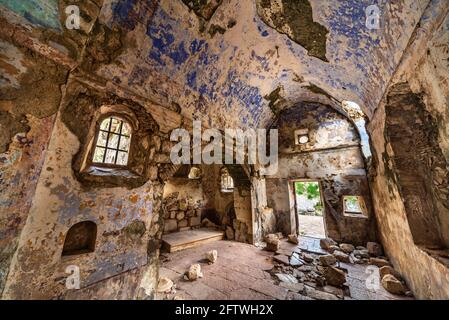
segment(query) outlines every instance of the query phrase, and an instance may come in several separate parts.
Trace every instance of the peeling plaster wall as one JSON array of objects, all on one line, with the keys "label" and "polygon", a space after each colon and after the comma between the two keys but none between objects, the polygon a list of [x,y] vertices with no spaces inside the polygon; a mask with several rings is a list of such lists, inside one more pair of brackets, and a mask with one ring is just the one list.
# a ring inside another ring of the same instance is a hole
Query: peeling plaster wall
[{"label": "peeling plaster wall", "polygon": [[[109,189],[101,188],[88,191],[74,178],[71,165],[73,156],[80,145],[77,139],[58,118],[53,131],[42,173],[39,179],[35,196],[28,220],[19,243],[17,254],[15,255],[3,298],[42,298],[46,299],[61,295],[65,292],[65,280],[68,275],[65,270],[68,265],[78,265],[81,273],[81,288],[90,286],[99,281],[133,269],[149,265],[157,269],[157,245],[152,244],[160,235],[159,207],[161,199],[162,187],[159,183],[149,182],[142,186],[131,190],[121,187]],[[77,256],[61,257],[63,242],[68,229],[77,222],[87,220],[95,222],[98,228],[95,252]],[[136,221],[144,222],[145,228],[142,233],[135,234],[127,226]]]},{"label": "peeling plaster wall", "polygon": [[[365,8],[373,2],[369,0],[334,1],[326,0],[309,1],[312,11],[312,21],[327,29],[325,61],[312,56],[309,48],[302,46],[282,27],[271,25],[258,14],[256,1],[213,1],[213,7],[190,9],[183,1],[161,0],[94,0],[78,1],[82,15],[80,30],[66,30],[64,8],[73,2],[66,0],[36,0],[22,1],[0,0],[0,94],[0,125],[3,133],[0,139],[0,292],[5,287],[4,298],[94,297],[98,298],[151,297],[157,277],[158,242],[161,222],[159,215],[163,181],[172,174],[167,154],[158,154],[149,168],[148,180],[136,186],[110,188],[86,189],[72,171],[73,159],[80,143],[59,116],[53,126],[68,73],[109,94],[115,93],[139,103],[158,120],[159,129],[165,134],[182,123],[181,115],[200,119],[212,127],[266,127],[286,108],[303,101],[351,100],[360,104],[371,121],[370,132],[375,150],[376,176],[373,183],[374,202],[383,243],[396,268],[402,272],[418,297],[447,298],[449,277],[446,267],[413,245],[399,193],[394,185],[384,138],[384,109],[374,112],[429,0],[386,1],[379,4],[381,11],[381,30],[368,30],[365,25]],[[309,150],[304,153],[284,149],[278,177],[266,180],[269,205],[265,200],[265,180],[253,177],[252,195],[255,239],[261,239],[264,232],[278,220],[278,229],[290,232],[293,222],[289,216],[288,188],[286,182],[290,177],[322,178],[332,217],[327,218],[328,231],[338,239],[357,242],[367,238],[374,239],[371,217],[366,221],[342,218],[340,196],[344,193],[358,191],[368,199],[369,193],[363,162],[358,147],[334,153]],[[416,93],[423,93],[426,107],[438,123],[439,144],[445,158],[449,159],[447,34],[448,20],[431,40],[427,57],[423,58],[417,70],[410,70],[404,76]],[[96,252],[75,258],[60,259],[63,237],[71,225],[82,219],[91,219],[99,224]],[[66,291],[64,267],[69,263],[82,263],[82,289],[76,293]],[[144,222],[146,231],[137,237],[132,222]],[[224,211],[230,199],[217,197],[216,207]],[[358,231],[346,239],[348,228]],[[341,170],[341,161],[346,161],[345,170]],[[276,207],[274,215],[268,206]],[[424,277],[421,270],[429,270]]]},{"label": "peeling plaster wall", "polygon": [[[215,11],[210,20],[201,19],[181,1],[162,0],[150,20],[138,20],[125,35],[124,41],[131,44],[110,64],[99,68],[96,73],[106,79],[114,79],[119,85],[130,89],[143,96],[158,96],[167,105],[174,103],[180,106],[183,114],[200,118],[212,126],[220,127],[229,126],[265,126],[274,118],[266,97],[278,87],[283,87],[283,101],[287,104],[293,104],[305,97],[317,99],[329,94],[340,100],[346,99],[358,102],[370,116],[373,112],[399,60],[414,27],[428,1],[409,1],[379,4],[382,13],[381,30],[368,30],[365,25],[365,10],[371,1],[355,1],[334,2],[323,0],[311,2],[314,21],[325,27],[329,32],[326,44],[328,63],[308,55],[306,50],[287,36],[265,24],[260,18],[254,1],[225,1]],[[112,6],[104,4],[99,20],[110,28],[121,22]],[[224,31],[213,36],[208,32],[213,25],[219,25]],[[315,85],[320,91],[310,90],[310,84]],[[133,7],[134,2],[128,0],[129,8]]]},{"label": "peeling plaster wall", "polygon": [[[386,139],[385,132],[386,115],[385,110],[385,101],[379,107],[373,120],[369,125],[368,130],[372,138],[378,164],[376,169],[377,173],[372,184],[373,190],[373,202],[376,212],[380,237],[387,253],[396,269],[403,274],[408,284],[418,298],[427,299],[449,299],[449,271],[447,264],[421,249],[415,243],[410,229],[406,211],[399,191],[394,169],[393,158],[394,152]],[[448,43],[449,17],[447,17],[440,29],[429,41],[425,56],[418,57],[419,61],[417,69],[410,68],[403,74],[397,77],[403,82],[409,82],[412,92],[422,96],[426,111],[430,113],[437,126],[438,134],[437,142],[448,164],[449,141],[448,137],[449,129],[448,115],[449,79],[449,50]],[[449,236],[446,228],[445,237]],[[441,227],[446,226],[442,220]]]},{"label": "peeling plaster wall", "polygon": [[34,119],[29,119],[28,123],[30,130],[27,134],[23,133],[15,136],[11,145],[7,152],[0,154],[0,293],[2,292],[5,284],[11,261],[18,244],[20,234],[25,224],[36,186],[42,167],[46,149],[53,124],[53,116],[42,120]]},{"label": "peeling plaster wall", "polygon": [[[244,232],[238,231],[235,236],[237,241],[253,243],[253,231],[252,210],[251,195],[250,190],[243,188],[236,188],[234,191],[234,207],[238,223],[238,227],[233,229],[239,230],[244,229]],[[243,223],[244,227],[241,226]]]},{"label": "peeling plaster wall", "polygon": [[[291,198],[292,189],[291,180],[298,179],[314,179],[320,181],[325,204],[325,221],[328,236],[341,241],[346,241],[362,245],[371,240],[375,240],[375,221],[372,209],[370,192],[364,163],[360,148],[360,140],[356,130],[349,120],[338,114],[329,107],[318,104],[309,104],[305,103],[283,112],[275,126],[279,129],[279,170],[277,174],[266,178],[268,206],[273,208],[276,217],[278,230],[288,234],[296,232],[296,223],[294,211],[294,203]],[[367,217],[349,217],[343,215],[342,199],[343,195],[358,195],[363,196],[368,209]],[[294,130],[302,128],[308,128],[310,142],[304,145],[294,146]]]},{"label": "peeling plaster wall", "polygon": [[[0,293],[3,291],[12,258],[18,245],[20,235],[27,219],[43,163],[56,112],[59,106],[62,93],[60,87],[64,83],[67,72],[65,68],[28,49],[0,39],[0,72],[2,76],[0,80],[0,233]],[[42,92],[46,93],[43,97]]]}]

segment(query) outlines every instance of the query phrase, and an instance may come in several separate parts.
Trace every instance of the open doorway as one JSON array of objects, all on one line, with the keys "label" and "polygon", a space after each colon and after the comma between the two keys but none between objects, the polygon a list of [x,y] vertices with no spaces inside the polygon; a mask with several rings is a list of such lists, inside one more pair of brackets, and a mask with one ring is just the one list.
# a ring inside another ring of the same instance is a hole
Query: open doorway
[{"label": "open doorway", "polygon": [[326,231],[324,219],[324,208],[320,184],[319,181],[307,180],[297,180],[293,182],[293,187],[295,203],[295,209],[297,221],[298,233],[299,235],[320,238],[326,237]]}]

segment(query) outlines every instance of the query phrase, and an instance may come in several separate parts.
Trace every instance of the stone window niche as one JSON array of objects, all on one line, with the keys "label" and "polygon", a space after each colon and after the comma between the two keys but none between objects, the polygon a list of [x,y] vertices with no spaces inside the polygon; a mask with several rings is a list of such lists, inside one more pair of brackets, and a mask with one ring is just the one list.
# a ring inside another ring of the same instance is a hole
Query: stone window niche
[{"label": "stone window niche", "polygon": [[364,200],[363,196],[346,195],[342,197],[344,215],[346,216],[357,217],[367,217],[367,209]]},{"label": "stone window niche", "polygon": [[85,140],[80,161],[76,161],[75,165],[80,164],[77,176],[82,182],[87,182],[90,186],[103,187],[112,187],[121,186],[134,188],[148,181],[148,165],[152,153],[150,152],[152,135],[157,127],[152,119],[143,111],[140,117],[135,114],[139,111],[125,105],[104,105],[95,111],[91,125]]},{"label": "stone window niche", "polygon": [[229,173],[228,169],[224,167],[220,170],[221,180],[221,192],[226,193],[230,193],[234,191],[234,183],[233,179]]},{"label": "stone window niche", "polygon": [[306,129],[302,128],[304,129],[299,129],[294,131],[294,136],[295,145],[303,145],[307,144],[310,140],[309,135],[309,129],[305,128]]},{"label": "stone window niche", "polygon": [[94,222],[90,221],[84,221],[78,223],[74,225],[69,229],[65,238],[64,244],[62,252],[62,256],[70,256],[84,254],[96,251],[95,250],[95,245],[97,233],[97,226]]},{"label": "stone window niche", "polygon": [[98,131],[96,135],[96,143],[92,161],[94,165],[105,166],[126,166],[128,162],[128,158],[131,141],[132,130],[130,124],[125,120],[119,117],[113,116],[104,119],[101,123]]}]

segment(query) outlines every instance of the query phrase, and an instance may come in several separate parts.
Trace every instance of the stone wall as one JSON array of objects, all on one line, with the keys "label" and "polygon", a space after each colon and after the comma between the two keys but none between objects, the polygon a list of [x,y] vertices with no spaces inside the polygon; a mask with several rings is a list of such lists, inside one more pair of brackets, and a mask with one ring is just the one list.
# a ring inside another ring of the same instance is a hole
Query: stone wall
[{"label": "stone wall", "polygon": [[[220,173],[221,165],[199,165],[201,172],[201,177],[198,179],[189,179],[187,176],[188,172],[181,167],[175,175],[165,184],[164,191],[164,202],[163,206],[164,222],[164,233],[183,231],[199,227],[204,219],[207,219],[221,229],[226,231],[227,239],[242,242],[252,243],[253,239],[252,232],[252,210],[250,186],[246,187],[242,186],[234,188],[234,192],[221,192],[221,183]],[[177,175],[182,172],[183,177]]]},{"label": "stone wall", "polygon": [[[139,136],[139,131],[135,132],[134,144],[136,148],[143,148],[144,157],[139,158],[137,149],[134,151],[136,166],[142,165],[144,170],[132,176],[97,176],[91,181],[84,176],[80,177],[77,159],[91,147],[89,130],[79,130],[71,128],[71,123],[80,123],[79,114],[90,122],[94,119],[93,114],[104,104],[102,98],[97,97],[81,112],[68,121],[65,106],[58,114],[46,153],[42,171],[38,179],[34,200],[30,209],[28,222],[25,226],[19,241],[17,252],[12,261],[4,293],[4,298],[49,298],[65,294],[66,268],[71,265],[79,266],[81,278],[81,288],[89,287],[103,280],[137,268],[152,268],[157,270],[158,244],[162,232],[160,210],[163,186],[158,178],[157,162],[162,158],[164,141],[157,143],[153,137],[158,135],[157,125],[145,127],[146,117],[139,117],[139,111],[135,110],[140,129],[146,130],[147,136]],[[64,240],[69,228],[80,221],[93,221],[98,227],[95,252],[71,256],[61,256]],[[73,86],[69,85],[62,105],[70,104]],[[122,106],[127,104],[131,111],[135,106],[133,102],[114,98]],[[83,92],[88,96],[86,87]],[[154,289],[156,277],[152,284]],[[117,186],[120,182],[125,186]],[[153,173],[152,166],[157,173]]]},{"label": "stone wall", "polygon": [[[324,217],[327,235],[337,240],[356,243],[361,245],[376,238],[375,230],[375,221],[371,203],[371,198],[364,161],[360,149],[360,140],[356,130],[349,120],[338,113],[330,107],[318,104],[304,104],[299,107],[295,107],[282,114],[276,125],[279,130],[279,170],[277,174],[266,178],[268,206],[273,208],[277,222],[277,230],[287,234],[296,233],[296,221],[293,194],[293,186],[292,181],[296,179],[312,179],[320,181],[321,190],[324,201],[325,211]],[[344,215],[342,199],[343,195],[355,195],[363,197],[369,211],[364,215],[354,217]],[[309,143],[302,145],[294,145],[294,131],[306,127],[309,131]]]},{"label": "stone wall", "polygon": [[[372,185],[373,189],[373,202],[376,212],[380,237],[387,253],[395,268],[402,273],[416,296],[422,299],[449,299],[449,272],[447,260],[441,253],[447,252],[447,245],[444,245],[444,239],[448,237],[447,218],[439,215],[437,209],[444,210],[444,205],[435,208],[431,211],[421,211],[424,221],[436,220],[438,228],[436,235],[440,233],[443,243],[434,247],[442,250],[439,254],[425,246],[420,246],[420,238],[416,239],[412,232],[427,232],[416,228],[410,218],[410,210],[405,202],[407,195],[402,187],[403,168],[396,167],[402,163],[396,158],[401,156],[400,150],[394,146],[397,141],[388,134],[388,126],[394,118],[392,113],[404,109],[404,115],[413,110],[413,116],[426,115],[424,119],[415,124],[407,123],[407,129],[404,133],[403,140],[407,139],[414,155],[411,160],[420,154],[419,144],[432,136],[432,141],[426,141],[427,152],[423,155],[430,158],[425,166],[417,169],[416,162],[411,161],[407,162],[408,170],[415,172],[417,176],[411,181],[421,181],[423,188],[442,188],[437,192],[431,192],[431,196],[424,199],[416,193],[416,205],[413,210],[423,207],[433,198],[439,202],[446,193],[442,192],[447,181],[449,147],[448,106],[449,88],[448,41],[449,16],[448,15],[433,37],[425,36],[426,43],[421,56],[414,49],[411,53],[412,60],[417,62],[412,65],[405,65],[386,94],[386,98],[380,106],[368,127],[373,143],[377,165],[376,172]],[[422,169],[441,167],[442,163],[444,174],[436,181],[432,180],[438,176],[429,169],[429,174],[418,180],[418,174]],[[431,125],[426,127],[426,123]]]},{"label": "stone wall", "polygon": [[[167,233],[179,231],[184,231],[200,227],[201,223],[201,215],[204,204],[203,196],[200,181],[179,178],[170,180],[166,185],[164,191],[163,209],[164,225],[164,233]],[[170,192],[173,190],[177,190],[174,192]],[[178,180],[184,180],[181,182]]]}]

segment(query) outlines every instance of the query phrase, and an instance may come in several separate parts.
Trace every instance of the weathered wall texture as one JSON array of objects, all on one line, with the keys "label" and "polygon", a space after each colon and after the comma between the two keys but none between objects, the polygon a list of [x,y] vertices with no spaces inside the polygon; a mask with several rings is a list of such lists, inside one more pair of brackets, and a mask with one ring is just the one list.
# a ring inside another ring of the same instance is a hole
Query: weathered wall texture
[{"label": "weathered wall texture", "polygon": [[[314,179],[320,181],[325,204],[325,223],[328,236],[338,240],[362,244],[375,239],[375,221],[371,203],[371,197],[364,163],[360,148],[360,140],[354,125],[347,119],[328,106],[305,103],[282,113],[276,125],[279,130],[279,172],[274,176],[267,177],[266,182],[267,186],[268,206],[272,208],[276,215],[278,230],[288,234],[296,231],[296,223],[294,211],[294,202],[291,198],[293,192],[292,179]],[[367,216],[351,217],[343,215],[342,195],[357,195],[363,197],[368,209]],[[305,128],[309,130],[309,143],[302,145],[294,145],[294,130]]]},{"label": "weathered wall texture", "polygon": [[[124,47],[114,56],[111,64],[96,68],[96,74],[136,93],[144,97],[157,96],[163,105],[180,105],[183,114],[203,118],[204,122],[216,127],[233,126],[265,126],[274,118],[268,97],[275,89],[282,88],[278,108],[291,105],[303,99],[328,100],[330,94],[339,100],[348,99],[359,103],[369,115],[377,105],[415,25],[428,1],[414,1],[388,2],[379,4],[382,14],[382,24],[389,27],[376,30],[368,30],[365,25],[366,19],[365,10],[371,1],[300,1],[302,5],[294,8],[292,15],[284,26],[274,29],[264,22],[264,16],[260,17],[257,9],[261,2],[267,7],[269,2],[281,2],[286,5],[284,13],[288,15],[292,1],[223,1],[218,7],[192,10],[181,1],[162,0],[151,18],[145,17],[131,21],[127,18],[134,8],[141,6],[143,1],[126,0],[122,6],[104,5],[99,19],[101,23],[109,28],[122,25],[127,27],[123,36]],[[301,28],[311,32],[310,39],[299,40],[308,50],[284,34],[291,21],[303,20],[305,16],[307,23]],[[322,53],[324,43],[327,62],[310,55],[313,50],[307,46],[318,39]],[[328,30],[327,39],[314,33]]]},{"label": "weathered wall texture", "polygon": [[[69,265],[76,265],[80,267],[82,289],[99,281],[133,269],[148,265],[157,268],[157,243],[161,233],[160,208],[162,193],[162,185],[157,181],[149,181],[140,186],[131,188],[121,187],[108,188],[100,185],[98,181],[93,189],[88,183],[78,181],[73,173],[72,162],[80,147],[80,141],[86,141],[84,136],[78,137],[70,131],[61,119],[63,113],[59,113],[47,152],[42,172],[39,178],[35,195],[26,226],[22,234],[9,276],[4,293],[4,298],[49,298],[63,294],[65,290],[65,268]],[[79,221],[94,221],[98,227],[95,252],[78,256],[60,257],[65,236],[70,227]],[[153,145],[149,144],[147,153]]]},{"label": "weathered wall texture", "polygon": [[[223,166],[219,165],[199,165],[201,172],[201,178],[197,180],[192,180],[187,177],[188,171],[181,167],[175,175],[165,184],[164,191],[164,204],[165,232],[172,232],[185,230],[192,227],[198,227],[201,221],[206,218],[225,231],[228,227],[233,230],[227,233],[228,239],[244,242],[252,243],[253,239],[252,220],[252,202],[250,186],[244,186],[239,183],[239,176],[234,175],[236,185],[233,192],[226,193],[221,191],[221,180],[220,171]],[[177,176],[179,174],[185,177]]]},{"label": "weathered wall texture", "polygon": [[[384,1],[378,5],[381,11],[380,30],[367,29],[365,10],[373,1],[288,0],[214,1],[202,4],[195,1],[165,0],[89,0],[76,2],[81,12],[81,29],[71,30],[65,28],[67,0],[0,1],[0,224],[0,290],[5,298],[93,297],[98,298],[151,297],[157,277],[158,241],[162,232],[161,202],[164,182],[174,174],[168,155],[170,144],[166,141],[171,130],[198,118],[211,127],[269,127],[284,108],[297,108],[295,125],[315,123],[304,112],[308,109],[316,119],[314,145],[322,150],[298,150],[290,148],[292,135],[287,124],[278,175],[266,180],[256,174],[234,191],[237,221],[247,221],[249,206],[247,192],[251,194],[251,209],[255,224],[240,223],[238,230],[252,230],[255,239],[260,240],[264,233],[278,229],[290,234],[292,229],[287,180],[294,178],[321,178],[327,207],[326,222],[329,234],[337,239],[359,243],[375,238],[368,182],[356,132],[349,122],[303,100],[336,106],[344,99],[357,102],[368,116],[374,149],[373,198],[382,241],[391,260],[408,281],[415,294],[423,298],[449,298],[449,275],[443,254],[418,249],[411,234],[394,167],[394,146],[388,145],[384,94],[429,0]],[[447,178],[443,162],[449,160],[448,65],[448,18],[436,33],[427,35],[428,50],[416,66],[407,70],[398,83],[408,83],[412,93],[422,97],[426,118],[439,142],[432,145],[437,162],[431,171],[437,191],[432,194],[439,212],[434,221],[440,222],[442,243],[447,245]],[[137,178],[88,176],[82,171],[86,153],[92,142],[92,128],[104,104],[124,105],[142,125],[136,132],[139,142],[132,148],[136,156],[131,168],[138,173]],[[96,251],[89,254],[60,259],[64,237],[71,224],[88,219],[98,225]],[[368,219],[342,217],[341,196],[348,193],[363,195],[369,208]],[[83,288],[78,294],[64,290],[65,268],[68,264],[80,264]],[[206,206],[224,213],[233,196],[214,191]],[[203,185],[204,194],[217,189],[218,178],[211,178],[211,185]],[[444,6],[445,0],[432,0],[434,4]],[[341,134],[341,141],[336,138],[335,129]],[[230,171],[239,180],[241,173]]]},{"label": "weathered wall texture", "polygon": [[[433,170],[419,180],[417,176],[413,181],[421,181],[421,188],[436,188],[441,190],[429,196],[445,201],[440,208],[423,212],[422,223],[426,220],[436,219],[439,230],[443,238],[447,239],[448,233],[446,218],[437,214],[448,202],[442,198],[447,196],[448,148],[448,140],[449,66],[447,62],[449,57],[448,39],[449,17],[447,17],[434,37],[426,37],[428,51],[424,50],[424,55],[416,57],[417,68],[404,67],[405,73],[398,75],[399,83],[393,83],[387,93],[386,99],[379,107],[374,118],[369,127],[378,164],[373,184],[373,202],[376,212],[379,228],[380,237],[390,258],[397,269],[403,273],[410,287],[418,298],[435,299],[449,299],[449,273],[447,257],[447,245],[440,243],[434,246],[435,251],[426,245],[418,246],[421,239],[413,236],[412,230],[414,221],[410,219],[410,213],[414,214],[427,205],[431,198],[423,199],[417,191],[415,195],[416,207],[410,212],[404,202],[401,178],[401,169],[396,157],[401,156],[400,152],[391,141],[386,125],[393,119],[392,112],[398,112],[402,107],[407,112],[415,109],[414,116],[425,114],[425,121],[420,121],[416,124],[408,123],[408,128],[404,133],[404,139],[408,139],[410,146],[419,151],[419,145],[431,137],[433,141],[427,141],[425,156],[432,159],[422,168],[416,168],[416,174],[427,167]],[[418,235],[423,232],[428,241],[430,235],[424,230],[418,230]],[[407,165],[412,166],[417,164],[410,161]],[[443,166],[442,170],[434,168]],[[406,89],[397,91],[401,87]],[[446,159],[445,165],[442,156]]]},{"label": "weathered wall texture", "polygon": [[167,181],[164,187],[163,203],[164,225],[164,233],[174,232],[188,230],[194,228],[200,227],[201,221],[202,209],[206,200],[206,196],[203,192],[202,184],[200,179],[190,179],[187,177],[174,177]]},{"label": "weathered wall texture", "polygon": [[10,263],[17,246],[20,233],[27,219],[27,215],[33,198],[36,186],[41,170],[54,120],[54,115],[58,109],[61,97],[61,90],[59,86],[65,82],[67,70],[50,60],[25,48],[16,45],[10,42],[0,39],[0,72],[2,76],[0,83],[0,126],[1,130],[0,141],[0,293],[3,289]]},{"label": "weathered wall texture", "polygon": [[[21,4],[13,1],[0,1],[2,34],[0,41],[1,94],[0,109],[0,122],[2,133],[0,140],[0,202],[1,235],[0,248],[0,290],[4,299],[64,297],[67,293],[65,282],[67,276],[66,265],[78,265],[81,272],[81,289],[78,297],[91,298],[143,298],[152,296],[157,280],[158,250],[161,233],[160,209],[164,172],[169,169],[165,143],[167,129],[172,121],[179,121],[159,109],[155,111],[155,118],[165,118],[160,128],[151,115],[149,109],[154,111],[156,106],[145,99],[120,91],[105,88],[102,81],[84,79],[86,86],[73,78],[67,83],[69,69],[75,69],[78,62],[92,70],[103,63],[110,63],[116,52],[121,52],[121,29],[110,30],[95,21],[101,6],[101,1],[84,1],[79,4],[82,14],[80,31],[69,31],[63,27],[65,20],[64,10],[67,5],[65,1],[33,1]],[[127,108],[134,116],[139,124],[132,153],[136,156],[131,168],[140,177],[131,179],[125,176],[103,178],[97,176],[91,179],[81,173],[83,157],[92,146],[93,137],[91,132],[101,108],[106,104]],[[75,256],[61,257],[65,234],[74,223],[88,220],[97,223],[97,238],[94,252]],[[84,70],[72,70],[72,75],[81,76]],[[81,57],[82,47],[87,44],[86,56]],[[92,39],[88,41],[88,34],[95,24]],[[78,295],[69,291],[67,297],[72,298]]]}]

